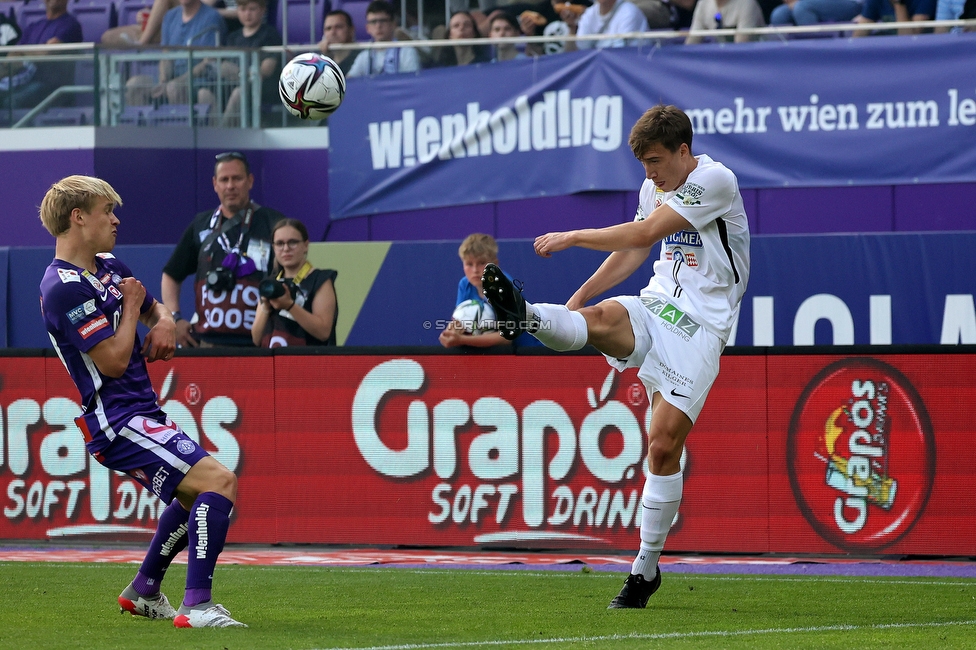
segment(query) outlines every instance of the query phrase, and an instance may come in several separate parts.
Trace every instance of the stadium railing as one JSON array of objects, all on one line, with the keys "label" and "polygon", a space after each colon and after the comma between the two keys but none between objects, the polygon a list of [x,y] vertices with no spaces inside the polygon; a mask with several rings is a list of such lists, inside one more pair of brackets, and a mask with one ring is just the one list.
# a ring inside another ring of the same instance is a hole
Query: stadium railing
[{"label": "stadium railing", "polygon": [[[276,53],[283,63],[298,53],[318,50],[315,44],[267,47],[256,50],[221,48],[170,48],[165,52],[157,50],[105,50],[92,43],[72,44],[5,47],[5,51],[37,66],[70,65],[88,72],[72,75],[75,83],[64,83],[33,106],[15,107],[7,94],[0,93],[0,128],[63,125],[113,126],[118,125],[181,125],[204,128],[219,127],[249,128],[308,125],[290,117],[278,102],[262,106],[259,60],[262,53]],[[837,23],[809,26],[748,28],[687,31],[662,30],[621,34],[530,36],[492,39],[486,38],[450,40],[409,40],[379,43],[359,42],[332,46],[336,51],[412,47],[431,54],[438,48],[477,45],[541,45],[613,39],[637,40],[638,47],[650,49],[683,42],[689,37],[701,37],[712,42],[731,41],[741,34],[756,40],[784,40],[814,36],[848,36],[859,31],[916,29],[927,30],[937,27],[976,30],[976,20],[892,22],[869,24]],[[182,109],[166,108],[169,119],[154,119],[151,114],[167,104],[165,100],[150,96],[160,61],[186,61],[189,68],[205,60],[213,62],[210,73],[190,80],[186,95],[184,118],[178,118]],[[226,120],[222,108],[235,88],[241,88],[240,109]],[[201,88],[209,89],[216,101],[205,110],[201,110],[196,95]],[[225,64],[234,64],[238,70],[233,76],[220,72]],[[0,77],[6,77],[4,60],[0,60]],[[70,119],[71,107],[84,110],[76,111],[77,119]]]}]

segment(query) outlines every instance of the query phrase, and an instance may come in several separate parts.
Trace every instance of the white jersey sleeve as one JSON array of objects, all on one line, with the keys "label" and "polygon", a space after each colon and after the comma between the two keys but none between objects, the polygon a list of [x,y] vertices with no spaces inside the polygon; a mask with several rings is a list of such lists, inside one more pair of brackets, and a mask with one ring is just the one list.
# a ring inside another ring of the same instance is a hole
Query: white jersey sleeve
[{"label": "white jersey sleeve", "polygon": [[664,202],[690,223],[693,228],[675,233],[662,241],[660,257],[654,265],[654,275],[644,291],[661,295],[681,310],[701,320],[701,324],[726,342],[738,315],[739,305],[748,283],[750,259],[750,235],[741,195],[734,174],[723,165],[701,154],[698,164],[681,187],[672,192],[660,192],[649,181],[642,186],[639,212],[653,210]]}]

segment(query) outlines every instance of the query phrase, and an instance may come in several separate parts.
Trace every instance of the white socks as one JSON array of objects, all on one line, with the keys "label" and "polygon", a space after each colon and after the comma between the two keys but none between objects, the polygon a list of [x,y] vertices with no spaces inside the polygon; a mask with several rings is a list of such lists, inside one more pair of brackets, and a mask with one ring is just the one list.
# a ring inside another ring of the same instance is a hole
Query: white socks
[{"label": "white socks", "polygon": [[538,321],[538,330],[529,332],[549,348],[558,351],[567,351],[578,350],[586,345],[588,338],[588,332],[585,318],[579,312],[571,311],[563,305],[546,304],[542,303],[534,304],[526,303],[527,316]]},{"label": "white socks", "polygon": [[642,500],[642,518],[640,530],[641,543],[639,552],[632,565],[632,575],[641,574],[647,580],[652,580],[655,576],[659,558],[672,523],[679,507],[682,495],[683,476],[680,470],[677,474],[666,476],[648,475],[643,489]]}]

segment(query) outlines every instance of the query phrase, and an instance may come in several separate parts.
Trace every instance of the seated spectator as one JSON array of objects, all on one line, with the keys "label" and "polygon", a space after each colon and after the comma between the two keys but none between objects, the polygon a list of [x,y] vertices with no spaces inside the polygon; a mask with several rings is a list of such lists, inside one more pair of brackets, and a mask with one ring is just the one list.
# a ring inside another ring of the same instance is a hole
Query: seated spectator
[{"label": "seated spectator", "polygon": [[18,44],[20,38],[23,33],[15,21],[10,18],[6,13],[0,12],[0,47],[5,46],[10,46]]},{"label": "seated spectator", "polygon": [[[964,11],[965,0],[937,0],[936,8],[935,19],[940,21],[960,19]],[[951,29],[947,27],[935,27],[934,33],[947,33]],[[952,28],[952,31],[962,31],[962,28]]]},{"label": "seated spectator", "polygon": [[[420,69],[420,60],[416,49],[412,47],[400,48],[366,49],[358,54],[351,67],[347,76],[351,78],[381,74],[392,74],[414,72]],[[394,42],[395,27],[393,5],[385,0],[374,0],[366,7],[367,31],[375,42]]]},{"label": "seated spectator", "polygon": [[[698,0],[693,15],[691,30],[727,29],[765,27],[766,25],[760,6],[755,0]],[[753,40],[753,36],[746,34],[736,34],[733,41],[737,43]],[[685,39],[685,44],[695,44],[703,42],[701,36],[690,36]]]},{"label": "seated spectator", "polygon": [[[163,20],[161,44],[165,46],[220,46],[226,39],[226,24],[217,10],[199,0],[179,0],[179,5],[166,13]],[[190,74],[205,81],[212,81],[212,60],[202,60],[189,71],[187,61],[182,59],[160,61],[158,81],[153,86],[153,80],[146,75],[135,75],[127,80],[127,102],[131,105],[145,105],[154,100],[165,100],[172,104],[187,104]],[[206,103],[208,89],[198,87],[197,102]]]},{"label": "seated spectator", "polygon": [[356,42],[354,25],[351,17],[345,10],[333,10],[328,13],[324,20],[323,37],[318,46],[321,53],[333,59],[339,66],[343,74],[347,75],[358,53],[356,50],[331,50],[331,44],[347,44]]},{"label": "seated spectator", "polygon": [[631,0],[646,17],[649,30],[659,30],[671,28],[673,20],[672,13],[672,8],[671,3],[663,0]]},{"label": "seated spectator", "polygon": [[[243,28],[228,34],[226,46],[230,48],[257,48],[282,45],[282,37],[276,28],[265,22],[266,8],[266,0],[237,0],[237,16]],[[277,82],[279,69],[280,55],[276,53],[262,52],[260,56],[259,70],[261,77],[261,105],[272,105],[279,101],[278,86]],[[229,95],[223,115],[222,126],[240,126],[241,89],[238,83]],[[234,85],[239,79],[240,71],[237,62],[226,60],[221,63],[220,72],[221,78]],[[199,94],[201,103],[216,104],[216,98],[209,89],[203,87]]]},{"label": "seated spectator", "polygon": [[[7,75],[0,78],[0,108],[32,108],[61,86],[73,83],[74,69],[73,62],[46,61],[42,62],[24,62],[13,60],[17,56],[27,55],[11,53],[1,70]],[[23,31],[18,45],[37,45],[67,43],[78,43],[83,41],[81,25],[76,18],[67,12],[68,0],[44,0],[45,17],[28,25]],[[44,52],[30,52],[31,57],[48,54]],[[70,97],[63,98],[70,101]]]},{"label": "seated spectator", "polygon": [[[931,20],[935,14],[936,0],[865,0],[863,8],[860,14],[854,18],[854,22],[860,24],[869,24],[881,22],[910,22]],[[898,34],[904,35],[920,33],[918,29],[898,29]],[[869,35],[869,30],[858,30],[853,33],[854,38]]]},{"label": "seated spectator", "polygon": [[797,25],[801,26],[837,22],[849,22],[860,14],[863,0],[785,0],[785,2],[772,10],[770,23],[775,26],[788,25]]},{"label": "seated spectator", "polygon": [[[463,45],[459,46],[437,48],[436,62],[439,67],[446,67],[461,66],[476,63],[487,62],[491,60],[490,50],[488,46],[480,45]],[[482,34],[478,33],[474,17],[467,11],[460,11],[453,14],[449,22],[448,39],[452,40],[480,38]]]},{"label": "seated spectator", "polygon": [[[286,218],[279,221],[273,227],[272,238],[275,266],[271,276],[276,282],[263,282],[260,290],[262,295],[251,329],[252,339],[255,345],[262,347],[313,346],[336,345],[337,302],[334,283],[338,273],[334,270],[315,269],[308,259],[309,239],[307,229],[301,221]],[[274,289],[273,295],[268,295],[270,289]]]},{"label": "seated spectator", "polygon": [[[505,12],[498,12],[490,21],[489,38],[513,38],[521,35],[520,27],[515,18]],[[526,54],[519,51],[516,43],[501,43],[494,46],[495,53],[491,60],[495,62],[523,58],[527,58]]]},{"label": "seated spectator", "polygon": [[[559,6],[559,16],[566,24],[570,33],[580,36],[600,34],[623,34],[648,31],[648,22],[643,12],[634,4],[626,0],[598,0],[579,15],[579,5],[566,3]],[[622,47],[638,45],[640,41],[636,39],[609,38],[600,40],[567,41],[565,50]]]},{"label": "seated spectator", "polygon": [[[477,300],[486,305],[482,285],[482,276],[485,266],[489,263],[498,264],[498,246],[494,238],[487,234],[475,233],[467,237],[460,246],[458,251],[463,265],[464,275],[458,285],[455,307],[468,300]],[[490,331],[478,334],[466,333],[463,324],[453,320],[439,335],[439,341],[444,348],[451,348],[465,345],[475,347],[488,347],[511,344],[498,331]]]},{"label": "seated spectator", "polygon": [[[106,30],[101,37],[101,44],[106,47],[115,48],[155,45],[161,43],[161,29],[164,17],[167,12],[179,5],[179,0],[152,0],[151,7],[140,11],[141,15],[135,24],[123,25]],[[227,20],[236,19],[236,11],[232,8],[219,8],[219,13]],[[202,0],[206,4],[214,6],[218,0]]]}]

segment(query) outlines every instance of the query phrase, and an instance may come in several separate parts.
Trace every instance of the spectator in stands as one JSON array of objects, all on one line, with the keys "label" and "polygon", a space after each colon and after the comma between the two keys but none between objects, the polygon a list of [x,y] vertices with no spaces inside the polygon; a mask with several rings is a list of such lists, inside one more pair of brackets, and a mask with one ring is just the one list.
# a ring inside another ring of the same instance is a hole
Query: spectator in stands
[{"label": "spectator in stands", "polygon": [[[179,5],[179,0],[151,0],[151,7],[142,10],[143,16],[139,17],[136,23],[128,25],[122,25],[107,30],[101,36],[101,44],[107,47],[114,48],[155,45],[161,43],[161,29],[166,13]],[[235,9],[222,7],[217,10],[227,20],[237,19]],[[219,0],[203,0],[204,3],[213,6],[217,4]],[[150,0],[146,0],[146,4],[150,4]]]},{"label": "spectator in stands", "polygon": [[[498,244],[492,236],[480,233],[475,233],[468,236],[461,244],[458,251],[463,265],[464,275],[458,285],[455,307],[469,300],[476,300],[486,305],[486,300],[483,292],[481,279],[486,265],[490,263],[498,264]],[[465,345],[475,347],[489,347],[510,344],[498,331],[490,331],[478,334],[466,333],[462,323],[452,320],[451,324],[443,330],[439,336],[439,341],[444,348],[451,348]],[[468,329],[472,329],[472,324],[468,324]]]},{"label": "spectator in stands", "polygon": [[[251,202],[249,193],[255,183],[247,159],[241,152],[228,152],[216,155],[213,186],[220,201],[218,208],[198,213],[185,231],[163,270],[161,288],[162,301],[173,314],[176,325],[177,342],[183,347],[252,346],[251,327],[258,302],[258,284],[272,268],[271,228],[285,215]],[[195,274],[195,314],[187,321],[181,313],[180,297],[182,281]]]},{"label": "spectator in stands", "polygon": [[[226,40],[226,25],[224,19],[216,9],[198,0],[179,0],[179,5],[166,13],[163,20],[161,45],[165,46],[190,47],[221,46]],[[130,105],[144,105],[153,100],[166,100],[171,104],[186,104],[188,97],[190,74],[187,61],[182,59],[160,61],[158,81],[153,87],[153,80],[145,75],[135,75],[127,80],[127,100]],[[193,66],[192,75],[205,83],[213,81],[211,60],[203,60]],[[206,96],[200,92],[203,88],[198,88],[197,102],[205,103]]]},{"label": "spectator in stands", "polygon": [[[643,12],[634,4],[626,0],[599,0],[579,14],[580,5],[565,3],[559,6],[559,14],[562,21],[566,23],[570,34],[579,36],[601,34],[613,35],[648,31],[648,22]],[[565,51],[580,49],[619,47],[638,45],[640,40],[634,39],[609,38],[600,40],[566,41]]]},{"label": "spectator in stands", "polygon": [[[964,10],[965,0],[937,0],[935,18],[935,20],[954,20],[959,19],[962,15]],[[947,33],[951,29],[947,27],[935,27],[934,33]],[[952,31],[962,31],[962,28],[953,28]]]},{"label": "spectator in stands", "polygon": [[[490,21],[489,37],[493,39],[498,38],[513,38],[521,35],[521,30],[518,21],[510,15],[504,12],[497,12]],[[526,54],[520,51],[514,42],[494,45],[495,53],[491,61],[505,61],[520,58],[527,58]]]},{"label": "spectator in stands", "polygon": [[[436,58],[438,67],[461,66],[476,63],[487,62],[491,60],[490,48],[485,45],[462,45],[450,47],[439,47]],[[451,16],[448,28],[448,40],[473,39],[481,37],[472,14],[466,11],[458,11]]]},{"label": "spectator in stands", "polygon": [[[74,62],[45,61],[41,62],[23,62],[13,60],[16,55],[11,53],[2,69],[6,76],[0,78],[0,107],[32,108],[60,87],[72,84],[74,72]],[[33,22],[24,29],[19,42],[20,45],[36,45],[83,42],[82,29],[76,18],[67,12],[68,0],[44,0],[45,18]],[[42,52],[30,52],[31,57],[50,53]]]},{"label": "spectator in stands", "polygon": [[[349,70],[348,77],[358,77],[382,74],[392,74],[414,72],[420,69],[420,60],[416,49],[412,47],[400,48],[366,49],[358,54]],[[373,0],[366,8],[366,29],[375,42],[393,42],[395,29],[395,12],[392,4],[384,0]]]},{"label": "spectator in stands", "polygon": [[[937,0],[865,0],[861,13],[854,18],[854,22],[860,24],[870,24],[880,22],[914,22],[931,20],[935,14]],[[898,30],[898,34],[904,35],[921,33],[918,29],[907,28]],[[858,30],[853,33],[854,38],[869,35],[869,30]]]},{"label": "spectator in stands", "polygon": [[813,25],[822,23],[843,22],[848,22],[854,19],[861,11],[863,0],[785,0],[785,2],[772,10],[770,24],[775,25]]},{"label": "spectator in stands", "polygon": [[[765,27],[766,23],[760,6],[755,0],[698,0],[693,15],[691,30],[727,29]],[[737,43],[752,41],[753,36],[746,34],[736,34],[733,41]],[[695,44],[703,42],[701,36],[690,36],[685,39],[685,44]]]},{"label": "spectator in stands", "polygon": [[650,30],[659,30],[671,28],[673,20],[673,13],[671,3],[665,0],[632,0],[645,16]]},{"label": "spectator in stands", "polygon": [[18,44],[22,32],[15,20],[10,17],[6,13],[0,12],[0,47]]},{"label": "spectator in stands", "polygon": [[332,44],[348,44],[356,42],[355,29],[352,18],[346,11],[340,9],[331,11],[326,15],[324,20],[323,37],[318,46],[321,53],[330,57],[339,65],[341,71],[347,75],[359,51],[350,49],[336,50],[332,49]]},{"label": "spectator in stands", "polygon": [[[230,48],[257,48],[282,45],[282,36],[275,27],[265,22],[266,8],[266,0],[237,0],[237,16],[243,28],[228,34],[226,46]],[[279,100],[277,85],[280,57],[278,53],[260,53],[261,99],[262,106],[276,104]],[[224,110],[222,126],[240,126],[241,89],[238,83],[230,93]],[[220,67],[220,74],[223,80],[234,85],[240,79],[240,70],[236,61],[224,60]],[[207,87],[199,92],[201,102],[216,105],[216,97]]]},{"label": "spectator in stands", "polygon": [[272,231],[272,241],[275,263],[272,275],[261,284],[261,298],[254,320],[251,333],[253,343],[260,347],[313,346],[336,345],[337,300],[334,284],[338,272],[331,269],[316,269],[308,260],[309,240],[308,231],[302,222],[294,219],[282,219],[275,224]]}]

